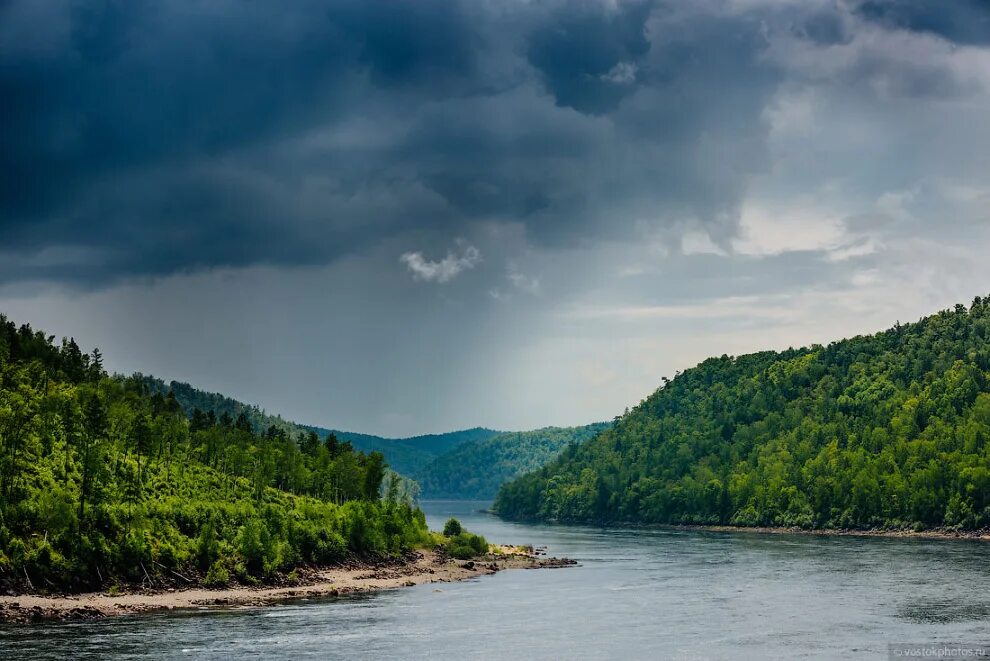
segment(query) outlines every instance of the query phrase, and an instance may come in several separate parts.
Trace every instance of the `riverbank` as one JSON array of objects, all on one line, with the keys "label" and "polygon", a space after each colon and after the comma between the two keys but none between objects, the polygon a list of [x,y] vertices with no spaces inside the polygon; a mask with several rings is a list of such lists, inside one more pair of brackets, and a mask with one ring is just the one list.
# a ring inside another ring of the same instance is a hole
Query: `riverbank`
[{"label": "riverbank", "polygon": [[980,541],[990,541],[990,529],[974,530],[929,529],[917,531],[906,529],[845,529],[829,528],[809,529],[794,527],[750,526],[708,525],[693,525],[683,524],[659,526],[663,528],[678,530],[699,530],[713,532],[723,532],[763,534],[793,534],[819,536],[877,537],[896,538],[935,539],[941,540],[952,539],[960,539]]},{"label": "riverbank", "polygon": [[0,621],[35,622],[50,620],[78,620],[182,609],[244,608],[265,606],[284,601],[370,592],[422,584],[459,581],[492,574],[509,569],[531,569],[565,567],[576,563],[568,559],[542,558],[520,547],[494,546],[494,552],[470,561],[455,560],[431,551],[415,552],[398,561],[373,564],[355,564],[345,567],[333,567],[306,572],[294,586],[239,586],[213,589],[200,587],[160,590],[140,590],[111,594],[106,592],[69,595],[34,595],[0,596]]},{"label": "riverbank", "polygon": [[580,520],[551,520],[502,518],[496,511],[481,509],[479,512],[496,516],[505,521],[557,525],[595,526],[604,529],[631,530],[673,530],[768,534],[790,534],[816,536],[873,537],[945,540],[955,539],[990,542],[990,528],[983,528],[975,530],[965,530],[949,528],[934,528],[917,530],[902,528],[878,528],[866,529],[844,528],[809,528],[778,526],[742,526],[715,524],[681,524],[614,521],[604,524],[595,524]]}]

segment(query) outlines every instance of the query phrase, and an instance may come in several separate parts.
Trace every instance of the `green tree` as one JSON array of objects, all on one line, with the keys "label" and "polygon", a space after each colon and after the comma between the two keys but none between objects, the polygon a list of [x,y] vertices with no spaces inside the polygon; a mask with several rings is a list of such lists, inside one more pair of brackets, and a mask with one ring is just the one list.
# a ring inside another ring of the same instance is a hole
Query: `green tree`
[{"label": "green tree", "polygon": [[385,476],[386,466],[383,454],[379,452],[373,452],[366,456],[364,463],[364,474],[363,497],[367,500],[375,501],[379,499],[381,486],[383,480]]},{"label": "green tree", "polygon": [[85,520],[85,508],[87,500],[91,498],[94,490],[94,483],[98,478],[102,465],[100,449],[100,445],[106,435],[107,429],[107,416],[105,408],[97,393],[92,393],[85,399],[84,418],[84,433],[80,436],[83,444],[81,468],[82,474],[80,493],[78,518],[81,525]]},{"label": "green tree", "polygon": [[459,535],[463,530],[461,523],[457,519],[452,517],[446,521],[443,531],[444,536],[449,537],[453,537]]}]

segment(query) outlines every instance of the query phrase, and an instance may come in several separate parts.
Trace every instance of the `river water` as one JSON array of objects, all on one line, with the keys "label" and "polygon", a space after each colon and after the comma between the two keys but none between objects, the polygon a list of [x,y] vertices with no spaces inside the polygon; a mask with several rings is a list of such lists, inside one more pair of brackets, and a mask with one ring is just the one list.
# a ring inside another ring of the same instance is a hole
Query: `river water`
[{"label": "river water", "polygon": [[715,659],[888,658],[888,643],[990,643],[990,545],[980,542],[725,533],[670,530],[603,530],[586,527],[513,524],[478,511],[489,503],[436,501],[422,503],[432,528],[440,528],[447,516],[456,515],[467,528],[498,542],[547,545],[551,554],[580,560],[580,567],[536,571],[516,570],[454,584],[425,585],[369,595],[303,602],[251,610],[136,616],[76,624],[0,625],[0,658],[178,659],[321,658],[389,659],[468,658],[591,659]]}]

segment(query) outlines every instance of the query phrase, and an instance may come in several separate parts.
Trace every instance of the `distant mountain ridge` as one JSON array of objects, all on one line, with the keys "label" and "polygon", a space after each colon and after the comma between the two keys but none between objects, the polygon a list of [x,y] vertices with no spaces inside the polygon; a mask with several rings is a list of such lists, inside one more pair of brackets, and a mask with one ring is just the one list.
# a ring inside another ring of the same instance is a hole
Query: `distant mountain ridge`
[{"label": "distant mountain ridge", "polygon": [[379,451],[383,453],[393,470],[407,476],[413,476],[432,461],[457,448],[500,435],[502,432],[479,427],[438,434],[429,434],[403,438],[387,438],[371,435],[330,429],[314,426],[301,426],[305,429],[314,431],[323,439],[332,432],[340,439],[350,441],[356,449],[366,452]]},{"label": "distant mountain ridge", "polygon": [[569,445],[584,442],[609,427],[609,423],[600,422],[578,427],[550,427],[524,432],[508,432],[462,444],[454,449],[437,457],[412,476],[420,485],[422,497],[429,498],[481,500],[493,499],[502,484],[548,463]]},{"label": "distant mountain ridge", "polygon": [[244,414],[256,430],[262,431],[271,426],[295,435],[311,431],[316,433],[322,441],[333,432],[341,441],[349,441],[355,449],[367,453],[381,451],[392,470],[410,478],[437,457],[464,444],[485,440],[503,433],[499,431],[478,427],[439,434],[429,434],[403,438],[392,438],[298,423],[268,413],[258,406],[244,403],[222,394],[201,390],[187,383],[176,381],[168,382],[150,375],[135,374],[146,386],[151,394],[159,393],[166,396],[170,391],[189,416],[196,407],[204,412],[213,411],[218,417],[225,413],[236,419],[239,415]]},{"label": "distant mountain ridge", "polygon": [[408,481],[418,483],[418,494],[425,498],[492,500],[502,484],[545,465],[571,445],[588,440],[609,427],[610,422],[571,427],[553,427],[521,432],[503,432],[480,427],[438,434],[430,434],[401,438],[392,438],[298,423],[268,413],[258,406],[244,403],[223,394],[201,390],[187,383],[176,381],[167,382],[152,376],[135,374],[151,394],[167,395],[171,392],[188,416],[196,409],[206,412],[212,411],[218,418],[225,414],[236,420],[242,414],[259,433],[273,426],[294,438],[312,431],[323,441],[332,433],[340,440],[350,442],[355,449],[365,453],[382,452],[390,469]]}]

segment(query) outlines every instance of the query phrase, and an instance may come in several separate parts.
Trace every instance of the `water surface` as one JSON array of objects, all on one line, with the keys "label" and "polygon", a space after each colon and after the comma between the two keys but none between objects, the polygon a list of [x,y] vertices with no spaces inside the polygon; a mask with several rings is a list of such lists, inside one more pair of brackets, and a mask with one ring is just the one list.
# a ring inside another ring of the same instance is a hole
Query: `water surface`
[{"label": "water surface", "polygon": [[362,596],[312,601],[252,610],[138,616],[75,624],[48,624],[28,627],[0,625],[0,658],[50,659],[62,657],[103,659],[256,658],[531,658],[719,659],[886,658],[888,642],[990,642],[990,546],[982,542],[780,535],[666,530],[602,530],[585,527],[512,524],[478,511],[489,503],[434,501],[422,503],[432,528],[439,528],[450,514],[492,541],[547,545],[551,554],[576,558],[580,568],[507,572],[460,583],[418,586]]}]

